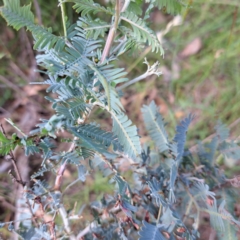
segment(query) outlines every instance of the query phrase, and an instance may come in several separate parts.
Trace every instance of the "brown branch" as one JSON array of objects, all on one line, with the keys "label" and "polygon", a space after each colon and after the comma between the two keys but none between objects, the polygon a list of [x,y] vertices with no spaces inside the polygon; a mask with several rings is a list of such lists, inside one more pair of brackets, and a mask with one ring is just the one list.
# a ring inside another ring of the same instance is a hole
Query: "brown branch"
[{"label": "brown branch", "polygon": [[6,78],[4,76],[0,75],[0,81],[7,85],[9,88],[13,90],[18,94],[20,98],[22,98],[26,97],[26,93],[20,88],[16,85],[11,82]]},{"label": "brown branch", "polygon": [[119,21],[120,13],[120,0],[116,0],[116,2],[114,22],[111,28],[110,29],[106,42],[100,62],[103,63],[105,61],[109,54],[114,40],[115,34],[116,33]]},{"label": "brown branch", "polygon": [[65,172],[67,161],[65,161],[60,167],[57,173],[57,176],[55,181],[54,190],[56,191],[60,191],[61,185],[62,185],[63,177],[64,172]]},{"label": "brown branch", "polygon": [[[14,168],[15,173],[17,176],[16,181],[17,179],[17,183],[21,185],[23,189],[26,183],[24,182],[23,181],[19,170],[17,166],[15,158],[13,153],[12,150],[9,152],[9,155],[8,160],[11,160],[12,163]],[[35,219],[35,215],[32,210],[29,200],[27,199],[26,203],[27,203],[29,209],[32,216],[32,220],[37,227],[38,225]],[[0,128],[5,137],[7,138],[6,133],[2,125],[3,124],[0,124]]]},{"label": "brown branch", "polygon": [[41,10],[39,5],[38,0],[34,0],[33,3],[34,3],[34,7],[35,9],[38,22],[39,25],[42,25],[42,23]]}]

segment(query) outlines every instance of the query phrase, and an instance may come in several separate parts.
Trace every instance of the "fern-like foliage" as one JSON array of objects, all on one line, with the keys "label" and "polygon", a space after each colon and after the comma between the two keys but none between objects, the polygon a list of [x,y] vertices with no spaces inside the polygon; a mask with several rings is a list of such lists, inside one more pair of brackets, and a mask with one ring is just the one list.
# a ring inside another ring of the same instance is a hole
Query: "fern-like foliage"
[{"label": "fern-like foliage", "polygon": [[163,195],[162,188],[163,190],[163,185],[160,181],[159,183],[156,178],[153,178],[152,180],[148,182],[149,187],[151,192],[151,196],[156,200],[156,204],[160,207],[161,206],[166,206],[167,204]]},{"label": "fern-like foliage", "polygon": [[131,12],[126,12],[121,14],[121,19],[127,22],[131,25],[133,31],[129,31],[125,33],[132,35],[130,36],[134,37],[138,42],[142,43],[147,41],[150,46],[152,47],[152,51],[159,52],[162,54],[164,53],[161,44],[157,38],[154,32],[149,28],[147,26],[143,19],[139,18],[138,16]]},{"label": "fern-like foliage", "polygon": [[177,14],[181,13],[182,8],[183,4],[181,0],[155,0],[153,1],[156,6],[160,9],[164,9],[163,8],[169,13],[172,14]]},{"label": "fern-like foliage", "polygon": [[91,64],[91,61],[87,58],[91,58],[94,56],[93,51],[102,45],[100,45],[101,40],[92,40],[86,38],[86,32],[80,28],[76,28],[77,30],[76,35],[74,36],[66,42],[67,46],[65,47],[65,51],[61,51],[61,52],[53,50],[49,51],[42,55],[38,56],[37,60],[39,65],[47,69],[50,74],[57,76],[61,76],[65,75],[74,78],[81,78],[82,74],[82,69],[85,69],[88,64]]},{"label": "fern-like foliage", "polygon": [[139,137],[137,133],[137,129],[136,126],[132,125],[132,121],[124,114],[123,113],[120,115],[112,114],[113,124],[113,133],[117,136],[119,141],[123,146],[123,150],[126,155],[130,158],[131,158],[135,159],[141,152],[141,147]]},{"label": "fern-like foliage", "polygon": [[142,15],[143,10],[142,9],[142,1],[140,0],[135,0],[130,2],[128,8],[126,9],[130,12],[134,12],[133,13],[138,15]]},{"label": "fern-like foliage", "polygon": [[95,141],[101,143],[101,145],[105,147],[106,149],[110,147],[112,144],[114,151],[122,151],[122,148],[118,141],[118,139],[110,132],[103,131],[100,127],[95,124],[84,124],[86,125],[81,125],[78,127],[72,128],[72,130],[76,133],[77,131],[77,136],[79,136],[81,138],[83,136],[90,139],[91,141]]},{"label": "fern-like foliage", "polygon": [[113,13],[113,12],[110,8],[106,8],[97,3],[96,3],[92,0],[66,0],[63,2],[73,2],[75,3],[73,7],[79,14],[80,12],[82,16],[85,16],[89,14],[89,13],[93,13],[95,14],[101,12],[105,12],[103,13],[112,15]]},{"label": "fern-like foliage", "polygon": [[10,0],[4,0],[4,6],[1,10],[2,16],[7,20],[9,25],[13,26],[16,30],[18,30],[23,27],[27,26],[28,29],[31,30],[34,24],[34,16],[32,12],[31,11],[31,4],[30,4],[26,6],[20,7],[20,1]]},{"label": "fern-like foliage", "polygon": [[128,79],[122,77],[127,73],[123,72],[123,69],[113,69],[111,65],[110,66],[96,67],[92,65],[90,65],[90,67],[94,72],[95,73],[98,80],[102,85],[104,88],[107,99],[109,112],[112,108],[111,103],[113,103],[114,109],[117,112],[122,112],[120,111],[124,109],[123,108],[118,98],[114,88],[111,86],[115,86],[119,83],[121,83],[127,81]]},{"label": "fern-like foliage", "polygon": [[43,167],[38,170],[38,171],[33,174],[32,174],[31,178],[34,179],[38,177],[40,177],[44,176],[45,173],[50,171],[53,169],[45,167],[43,165]]},{"label": "fern-like foliage", "polygon": [[101,37],[104,37],[106,32],[109,30],[110,26],[107,22],[103,21],[98,18],[93,19],[91,18],[88,15],[84,18],[82,17],[78,19],[77,24],[78,27],[85,29],[86,33],[87,31],[87,36],[88,38],[92,38],[95,40]]},{"label": "fern-like foliage", "polygon": [[0,134],[0,154],[1,156],[5,156],[9,154],[10,151],[14,150],[17,145],[18,145],[17,136],[16,134],[13,134],[11,139],[8,139],[1,131]]},{"label": "fern-like foliage", "polygon": [[[27,217],[29,224],[23,231],[17,231],[22,238],[51,239],[59,237],[63,239],[76,239],[69,222],[73,218],[79,219],[82,209],[76,216],[72,212],[68,214],[63,203],[66,190],[78,181],[85,182],[88,174],[92,175],[94,171],[100,170],[105,177],[112,175],[110,182],[116,182],[116,191],[112,195],[105,193],[100,201],[91,202],[86,210],[91,209],[94,221],[89,227],[91,231],[87,235],[83,229],[77,238],[94,239],[136,239],[140,236],[139,240],[172,239],[176,238],[196,240],[199,236],[198,231],[202,213],[209,214],[210,221],[220,238],[228,239],[235,238],[236,228],[240,226],[240,222],[233,217],[233,210],[227,206],[228,199],[220,196],[225,185],[230,192],[231,186],[239,186],[239,178],[228,179],[216,165],[215,159],[219,154],[227,160],[235,161],[240,158],[240,149],[237,142],[228,141],[229,132],[225,125],[218,123],[216,129],[216,135],[210,143],[199,144],[198,158],[184,150],[187,130],[193,118],[192,114],[180,122],[173,141],[169,141],[164,122],[154,101],[142,108],[143,118],[148,132],[158,151],[151,150],[150,146],[142,149],[137,128],[128,117],[120,100],[123,93],[118,91],[117,85],[127,81],[125,70],[116,66],[118,62],[118,57],[136,46],[149,44],[153,51],[163,53],[162,47],[155,34],[148,26],[148,19],[153,8],[157,7],[173,14],[179,13],[183,2],[179,0],[142,0],[125,1],[124,9],[119,16],[118,26],[114,25],[118,11],[112,7],[105,7],[91,0],[66,0],[59,3],[74,2],[73,8],[81,15],[76,24],[68,25],[64,37],[53,35],[51,31],[35,24],[30,5],[20,7],[20,0],[4,0],[4,5],[0,10],[7,23],[17,29],[25,27],[34,35],[35,47],[39,52],[37,62],[41,69],[47,76],[43,82],[33,84],[48,84],[47,92],[52,95],[45,98],[51,102],[54,113],[49,119],[43,119],[29,135],[24,133],[11,121],[7,121],[24,136],[19,138],[15,133],[9,139],[2,128],[0,135],[0,155],[9,155],[14,162],[12,151],[18,146],[24,149],[26,155],[42,156],[41,167],[30,177],[35,183],[33,187],[28,187],[18,178],[18,172],[13,172],[11,177],[24,187],[24,198],[21,203],[29,201],[28,209],[35,205],[38,209],[33,208],[32,212],[41,211],[41,219],[38,215]],[[93,108],[97,108],[112,116],[112,124],[107,122],[106,128],[113,131],[107,131],[91,121]],[[70,171],[76,170],[77,178],[62,191],[61,186],[65,178],[64,171],[71,165]],[[106,32],[111,28],[116,30],[108,55],[105,60],[103,52],[106,38],[112,35]],[[46,177],[46,173],[53,175],[55,179],[53,186],[39,179]],[[0,226],[7,225],[10,231],[15,230],[13,222],[8,222]],[[128,173],[131,169],[134,182],[128,183]],[[112,18],[109,24],[102,20],[106,14]],[[53,141],[58,145],[60,138],[63,149],[55,148]],[[46,213],[53,221],[46,222],[43,217]],[[146,3],[147,10],[143,12],[141,7]],[[124,161],[129,161],[131,165],[124,166]],[[57,226],[56,218],[63,221]],[[194,223],[191,225],[187,218],[191,218]],[[126,171],[124,177],[120,174]],[[22,218],[16,221],[24,222]],[[30,221],[36,221],[36,225]]]},{"label": "fern-like foliage", "polygon": [[190,115],[179,123],[181,124],[176,127],[176,132],[177,132],[173,140],[174,141],[177,143],[177,152],[178,152],[176,161],[178,162],[182,160],[181,159],[183,155],[184,151],[184,147],[186,140],[186,135],[188,128],[190,124],[193,119],[193,115]]},{"label": "fern-like foliage", "polygon": [[36,41],[35,44],[35,49],[42,50],[49,49],[55,46],[57,50],[61,50],[63,48],[64,44],[64,39],[56,36],[51,33],[51,29],[47,30],[40,26],[34,24],[34,16],[32,12],[30,11],[31,5],[29,5],[21,7],[20,5],[20,1],[18,0],[4,0],[4,7],[1,8],[1,13],[4,18],[5,18],[9,25],[13,26],[16,30],[18,30],[23,27],[25,27],[30,31],[31,31]]},{"label": "fern-like foliage", "polygon": [[152,101],[149,105],[149,106],[144,105],[142,109],[142,112],[144,120],[145,125],[148,132],[152,139],[156,144],[160,152],[163,152],[169,149],[169,145],[168,138],[165,128],[165,125],[157,107],[154,101]]}]

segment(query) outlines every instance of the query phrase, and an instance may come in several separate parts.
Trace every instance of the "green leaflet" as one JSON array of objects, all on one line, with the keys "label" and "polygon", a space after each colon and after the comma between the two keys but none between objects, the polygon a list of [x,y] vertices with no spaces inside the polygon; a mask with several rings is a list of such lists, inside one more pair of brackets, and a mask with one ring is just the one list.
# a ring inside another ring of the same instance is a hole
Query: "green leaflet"
[{"label": "green leaflet", "polygon": [[182,5],[181,0],[153,0],[154,5],[158,7],[159,9],[166,8],[166,12],[170,13],[171,14],[179,14],[181,13]]},{"label": "green leaflet", "polygon": [[98,69],[91,64],[91,65],[88,66],[95,72],[98,77],[98,78],[102,85],[105,91],[105,93],[107,97],[108,106],[108,110],[111,111],[111,101],[110,88],[109,84],[107,80],[101,73]]},{"label": "green leaflet", "polygon": [[31,31],[35,39],[35,44],[34,48],[40,50],[46,50],[50,49],[54,46],[59,50],[61,50],[65,44],[64,39],[60,37],[58,37],[52,34],[50,29],[47,30],[40,26],[34,24],[34,16],[30,9],[32,5],[29,5],[21,7],[20,5],[20,1],[18,0],[4,0],[4,7],[2,7],[0,11],[2,15],[8,23],[8,24],[12,26],[17,30],[18,30],[23,27],[27,27],[27,30]]},{"label": "green leaflet", "polygon": [[131,12],[126,12],[121,14],[121,19],[127,22],[131,25],[133,30],[131,33],[131,34],[137,41],[142,43],[147,41],[150,46],[152,47],[152,51],[159,52],[160,52],[162,56],[164,53],[163,49],[156,35],[151,29],[147,27],[145,21],[133,13]]},{"label": "green leaflet", "polygon": [[113,132],[118,138],[118,140],[123,146],[124,153],[130,158],[135,159],[141,152],[141,147],[140,140],[138,135],[136,126],[132,125],[132,121],[123,113],[119,114],[113,114],[112,112],[113,126]]},{"label": "green leaflet", "polygon": [[20,7],[20,1],[18,0],[4,0],[4,6],[1,10],[2,16],[5,18],[9,25],[13,26],[16,30],[20,30],[19,29],[26,26],[28,30],[31,30],[34,24],[34,16],[32,12],[31,11],[31,4],[30,4],[26,6]]},{"label": "green leaflet", "polygon": [[145,126],[152,139],[155,143],[160,152],[163,152],[169,149],[169,145],[167,133],[165,129],[163,120],[161,115],[159,112],[158,108],[155,103],[156,102],[152,101],[149,106],[144,105],[142,109],[141,110],[143,115]]},{"label": "green leaflet", "polygon": [[66,0],[63,2],[71,2],[75,3],[73,7],[76,11],[78,13],[82,12],[81,13],[81,16],[85,16],[89,14],[89,13],[93,13],[95,14],[101,12],[103,12],[107,14],[113,15],[113,11],[109,8],[106,8],[97,3],[96,3],[92,0]]},{"label": "green leaflet", "polygon": [[102,145],[104,147],[102,148],[108,149],[110,145],[112,145],[115,152],[116,151],[122,151],[122,148],[118,141],[118,139],[114,136],[112,132],[108,132],[103,130],[98,126],[96,124],[92,123],[93,124],[83,124],[77,127],[72,128],[72,129],[79,138],[82,138],[83,136],[90,141],[95,142]]},{"label": "green leaflet", "polygon": [[108,109],[109,113],[112,109],[117,113],[124,111],[124,109],[121,103],[117,93],[115,89],[115,86],[120,83],[124,82],[128,80],[128,78],[125,78],[126,73],[123,68],[115,68],[111,65],[102,66],[98,67],[93,65],[94,64],[90,64],[89,66],[96,74],[105,91],[106,98],[107,98],[108,105]]},{"label": "green leaflet", "polygon": [[10,151],[14,150],[16,146],[17,146],[19,141],[15,141],[16,135],[15,133],[12,137],[12,139],[7,139],[3,133],[1,131],[0,134],[0,155],[3,156],[8,155]]},{"label": "green leaflet", "polygon": [[100,18],[95,18],[93,19],[88,16],[84,17],[86,18],[80,17],[78,21],[77,20],[77,25],[82,28],[87,32],[87,37],[91,37],[95,40],[101,37],[104,37],[106,33],[106,32],[110,27],[112,25],[110,25],[106,22],[99,19]]}]

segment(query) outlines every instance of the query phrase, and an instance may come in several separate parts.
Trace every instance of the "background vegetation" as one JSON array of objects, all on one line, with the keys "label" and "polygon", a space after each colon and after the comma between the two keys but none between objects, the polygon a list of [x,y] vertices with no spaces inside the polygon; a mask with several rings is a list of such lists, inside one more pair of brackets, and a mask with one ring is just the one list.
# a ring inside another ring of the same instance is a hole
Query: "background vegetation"
[{"label": "background vegetation", "polygon": [[[168,24],[177,22],[179,26],[173,26],[162,38],[166,56],[163,60],[160,55],[153,54],[147,49],[140,54],[134,55],[135,60],[126,57],[121,59],[121,65],[131,72],[130,79],[142,73],[146,67],[143,63],[145,55],[152,64],[158,59],[160,63],[163,75],[158,78],[154,76],[129,87],[125,91],[123,102],[130,118],[139,127],[143,142],[147,140],[142,125],[142,119],[140,111],[141,106],[154,99],[161,108],[161,112],[168,123],[170,132],[177,121],[190,113],[196,114],[196,118],[190,128],[188,137],[194,145],[197,139],[205,140],[214,130],[214,126],[219,118],[230,127],[231,132],[236,139],[240,134],[239,126],[240,118],[239,92],[240,88],[240,40],[239,36],[240,30],[240,4],[238,0],[214,0],[210,1],[198,0],[193,1],[189,0],[185,2],[191,7],[187,10],[183,9],[181,19],[172,17],[165,13],[157,11],[151,15],[152,27],[161,35]],[[44,97],[45,86],[28,85],[32,81],[38,81],[42,76],[35,72],[36,65],[32,48],[32,37],[22,29],[18,33],[7,26],[1,17],[0,26],[0,120],[7,132],[12,132],[11,127],[4,122],[3,118],[12,118],[26,133],[38,123],[38,118],[47,118],[50,114],[51,109]],[[0,222],[10,220],[14,212],[14,193],[10,178],[7,172],[10,168],[11,164],[1,158],[0,173]],[[45,0],[34,0],[33,9],[37,16],[37,21],[47,26],[52,27],[54,32],[62,33],[62,28],[60,14],[60,9],[56,9],[56,1],[50,1],[47,5]],[[85,182],[88,186],[83,192],[79,190],[82,183],[75,185],[72,189],[74,197],[69,200],[71,204],[80,198],[79,205],[87,199],[94,199],[102,192],[106,191],[104,181],[108,180],[103,178],[97,173],[98,182],[94,184],[90,178]],[[238,162],[222,162],[224,168],[229,168],[228,174],[233,175],[239,172]],[[30,159],[24,166],[30,166],[24,171],[33,173],[38,163],[38,159]],[[103,123],[107,129],[108,121],[102,112],[95,112],[95,118],[103,118]],[[70,21],[77,18],[68,3],[67,8]],[[24,163],[25,156],[20,151],[16,151],[17,157]],[[71,183],[71,171],[66,172]],[[30,1],[21,1],[25,4]],[[230,170],[233,165],[237,167]]]}]

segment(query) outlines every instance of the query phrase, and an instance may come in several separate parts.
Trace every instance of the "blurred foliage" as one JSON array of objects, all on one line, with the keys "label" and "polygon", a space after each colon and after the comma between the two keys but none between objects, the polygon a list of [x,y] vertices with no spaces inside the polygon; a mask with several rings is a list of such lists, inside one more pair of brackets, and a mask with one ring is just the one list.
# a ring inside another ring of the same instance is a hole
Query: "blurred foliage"
[{"label": "blurred foliage", "polygon": [[[213,127],[220,114],[222,121],[229,125],[239,118],[238,113],[240,109],[238,104],[240,83],[239,75],[239,63],[240,40],[238,36],[240,29],[240,15],[238,10],[240,3],[233,0],[229,1],[217,0],[207,2],[202,0],[194,1],[189,0],[189,9],[182,8],[183,24],[177,27],[172,28],[164,38],[165,58],[160,63],[169,71],[170,77],[166,80],[162,76],[153,83],[143,81],[129,88],[127,93],[142,92],[147,90],[150,83],[151,88],[156,87],[161,98],[160,103],[164,103],[167,107],[167,111],[164,115],[167,120],[172,126],[176,124],[175,120],[175,116],[181,118],[191,111],[198,116],[192,132],[199,133],[196,137],[200,139],[207,137],[208,133]],[[25,62],[18,58],[25,49],[18,48],[22,33],[18,33],[6,27],[5,22],[1,18],[0,25],[2,30],[0,46],[0,75],[5,76],[10,76],[12,83],[21,86],[27,82],[8,69],[10,62],[20,64],[22,71],[28,71],[26,64],[28,61]],[[44,0],[39,0],[42,21],[45,26],[49,26],[53,28],[53,32],[62,33],[62,29],[60,11],[52,11],[56,8],[54,0],[46,4]],[[130,62],[128,57],[122,58],[121,65],[126,67],[130,70],[134,68],[133,76],[142,73],[142,68],[146,68],[142,64],[146,51],[135,56],[137,64]],[[166,14],[156,12],[151,14],[152,22],[152,26],[157,32],[163,30],[172,18]],[[201,47],[197,53],[187,57],[181,57],[181,51],[196,38],[199,38],[201,42]],[[3,94],[0,102],[2,106],[13,97],[8,87],[6,91],[5,83],[1,83],[1,91]],[[67,10],[70,22],[74,20],[78,17],[71,8],[71,4],[67,4]],[[148,57],[153,62],[162,58],[157,54],[153,54],[148,51]],[[136,109],[133,118],[137,119],[139,109]],[[174,96],[174,101],[169,99],[169,95]],[[240,130],[236,129],[235,133],[239,136]],[[33,4],[33,9],[36,11]],[[150,94],[146,92],[145,95]]]},{"label": "blurred foliage", "polygon": [[[203,139],[208,136],[219,118],[227,125],[234,126],[229,130],[237,137],[240,133],[240,128],[234,124],[239,118],[240,107],[239,103],[240,75],[240,40],[239,36],[240,28],[240,2],[236,0],[215,0],[209,1],[199,0],[188,1],[189,9],[182,8],[183,23],[179,26],[173,27],[164,38],[165,59],[161,59],[159,55],[146,51],[135,55],[135,61],[125,56],[120,58],[122,60],[120,65],[131,71],[129,78],[140,75],[145,67],[142,63],[146,54],[151,63],[160,60],[165,75],[158,78],[148,79],[126,89],[125,100],[134,96],[133,102],[127,102],[126,109],[132,109],[131,104],[136,104],[134,100],[139,99],[139,107],[127,113],[136,125],[141,125],[140,106],[144,103],[148,103],[154,98],[161,107],[162,113],[169,125],[169,135],[172,136],[176,120],[182,118],[192,111],[196,116],[188,135],[188,139]],[[4,20],[0,17],[0,25],[1,31],[0,36],[0,111],[9,111],[12,103],[19,93],[19,89],[28,84],[29,67],[31,67],[31,53],[26,53],[26,44],[21,44],[27,40],[22,31],[18,32],[6,27]],[[38,0],[43,25],[50,27],[57,33],[63,34],[60,10],[56,11],[56,1],[50,1]],[[174,18],[165,13],[163,8],[162,13],[154,12],[151,16],[153,29],[158,32],[166,28],[166,25]],[[85,202],[90,193],[97,194],[101,191],[106,192],[104,185],[106,179],[102,180],[101,176],[95,175],[99,181],[94,181],[95,184],[90,184],[88,189],[81,193],[82,202]],[[196,53],[182,56],[183,49],[196,39],[200,40],[201,45]],[[71,5],[67,3],[67,13],[71,23],[79,17],[71,10]],[[95,117],[107,117],[100,111],[96,111]],[[28,44],[32,44],[31,37],[27,32]],[[234,173],[239,172],[239,166],[233,169]],[[68,200],[74,203],[75,196]],[[79,198],[79,192],[76,192],[76,199]],[[5,220],[6,213],[0,221]],[[25,4],[32,1],[21,1]],[[37,13],[33,2],[33,10]],[[5,76],[6,83],[1,76]],[[5,181],[1,176],[1,182]],[[140,129],[143,136],[145,133]]]},{"label": "blurred foliage", "polygon": [[[164,40],[165,58],[160,62],[166,70],[167,77],[161,77],[154,82],[151,86],[157,88],[162,102],[167,105],[167,111],[164,115],[169,123],[173,125],[175,117],[181,118],[190,112],[196,113],[197,118],[196,123],[193,127],[193,132],[199,134],[195,138],[203,139],[207,137],[219,117],[227,126],[233,123],[239,119],[239,94],[240,84],[239,71],[240,61],[239,57],[240,47],[239,30],[240,32],[240,16],[239,9],[240,3],[237,1],[224,1],[216,0],[214,1],[189,1],[190,8],[182,10],[183,22],[180,26],[172,28],[166,36]],[[167,16],[164,18],[161,15],[153,17],[153,26],[156,31],[161,31],[171,19]],[[200,41],[200,46],[197,52],[185,57],[181,55],[183,49],[189,45],[196,39]],[[137,88],[139,92],[149,89],[149,82],[144,82],[131,87],[132,89]],[[138,63],[146,56],[143,52],[136,60]],[[240,130],[235,127],[233,131],[236,136],[240,135]],[[149,53],[153,62],[160,57]],[[141,72],[142,65],[138,64],[135,69],[137,69]],[[169,95],[174,96],[174,101],[170,100]],[[130,64],[130,69],[134,68],[134,64]],[[159,18],[159,23],[155,22]],[[193,138],[190,132],[190,138]]]}]

